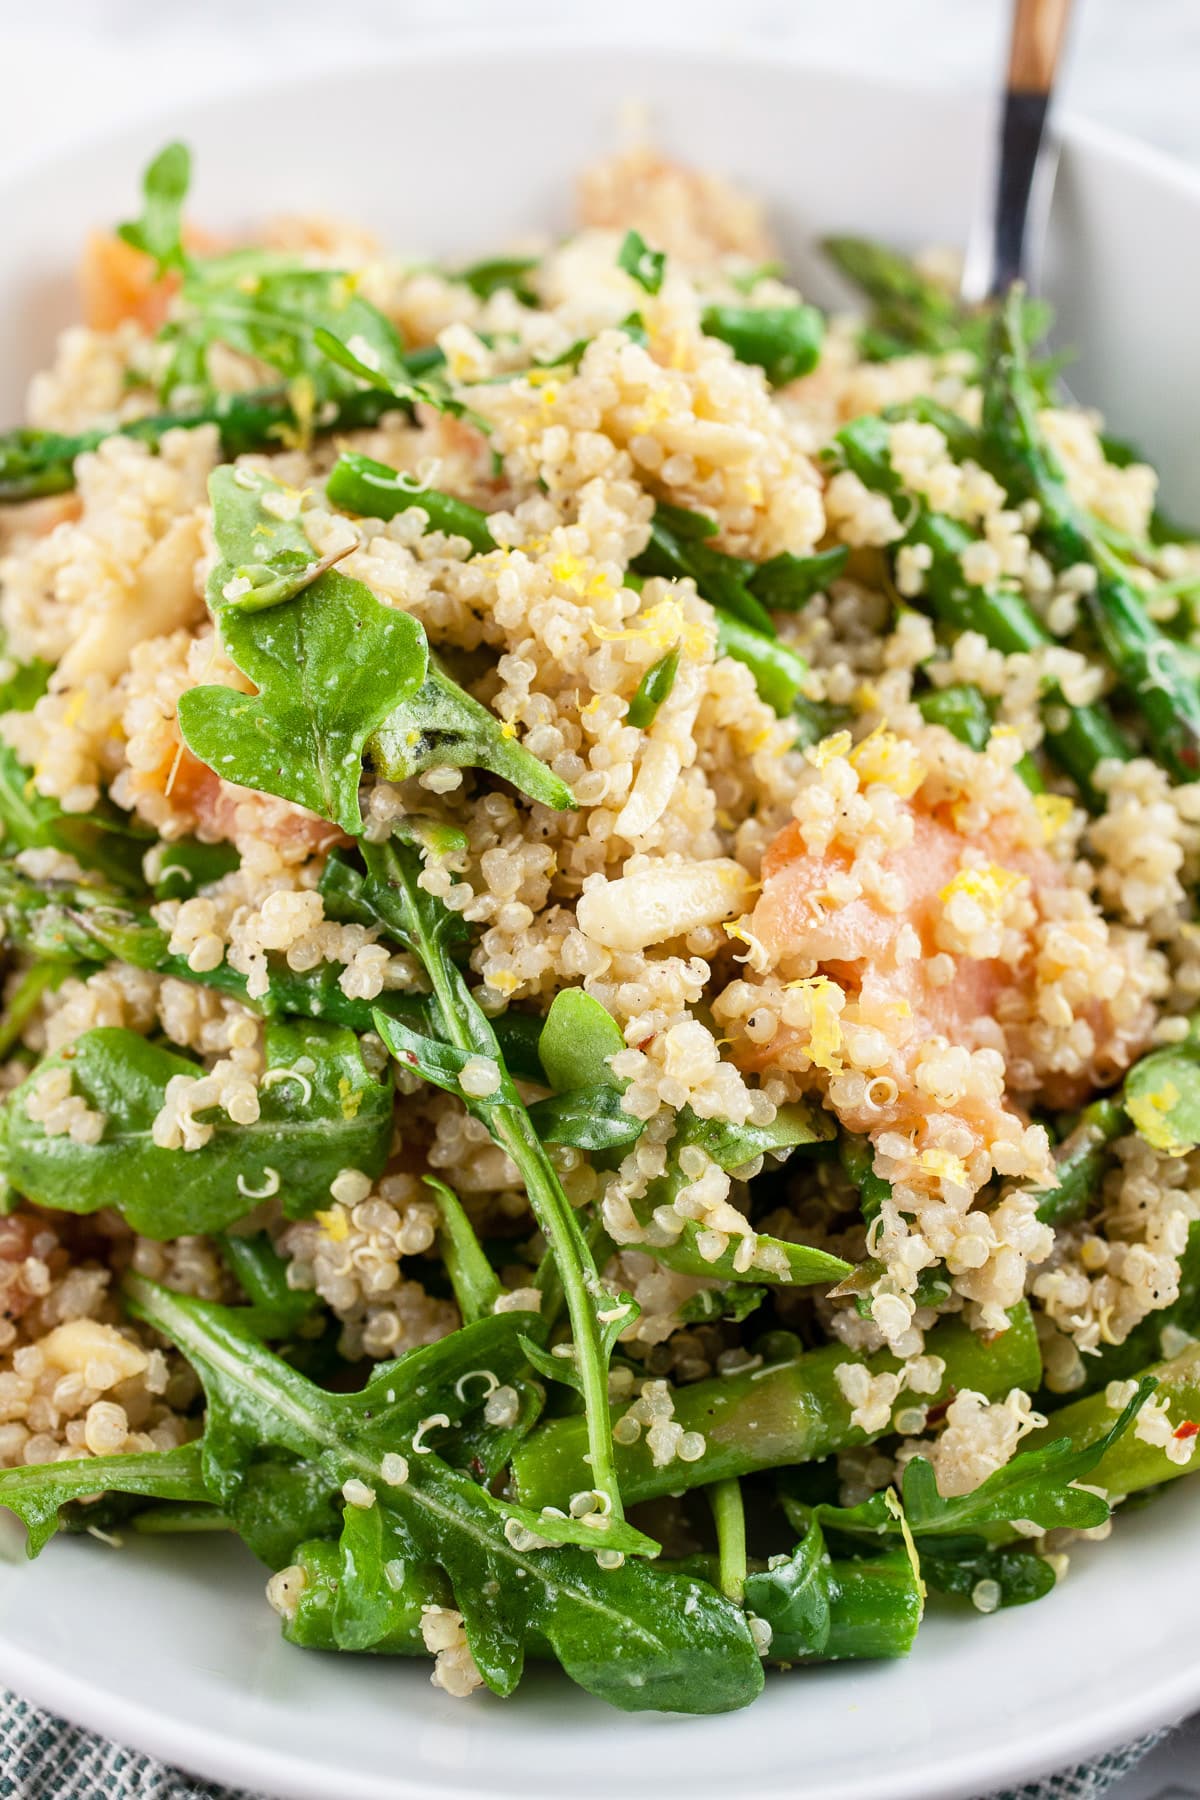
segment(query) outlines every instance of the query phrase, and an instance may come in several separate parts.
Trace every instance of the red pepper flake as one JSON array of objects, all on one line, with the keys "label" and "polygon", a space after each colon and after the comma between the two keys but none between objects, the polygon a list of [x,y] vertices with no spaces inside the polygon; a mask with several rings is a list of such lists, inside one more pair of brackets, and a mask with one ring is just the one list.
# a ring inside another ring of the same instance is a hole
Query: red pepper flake
[{"label": "red pepper flake", "polygon": [[1175,1431],[1173,1435],[1176,1440],[1185,1441],[1196,1437],[1200,1432],[1200,1422],[1185,1419]]}]

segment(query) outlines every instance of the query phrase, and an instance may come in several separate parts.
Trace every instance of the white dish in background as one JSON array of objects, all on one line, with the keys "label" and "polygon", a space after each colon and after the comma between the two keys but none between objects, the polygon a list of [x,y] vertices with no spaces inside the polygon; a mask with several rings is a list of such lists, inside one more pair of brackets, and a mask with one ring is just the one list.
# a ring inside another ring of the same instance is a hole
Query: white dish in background
[{"label": "white dish in background", "polygon": [[[1197,1484],[1188,1482],[1120,1524],[1112,1542],[1077,1553],[1068,1583],[1032,1610],[931,1615],[908,1663],[832,1667],[774,1677],[752,1709],[718,1718],[622,1717],[552,1674],[532,1671],[513,1701],[454,1701],[430,1688],[427,1664],[309,1654],[284,1646],[262,1595],[263,1571],[233,1542],[138,1543],[118,1553],[89,1540],[58,1540],[35,1565],[21,1560],[19,1528],[6,1529],[0,1576],[0,1681],[76,1721],[205,1775],[297,1800],[576,1800],[712,1800],[751,1789],[762,1800],[952,1800],[1018,1782],[1180,1716],[1200,1702]],[[977,101],[906,90],[752,54],[497,45],[419,50],[402,64],[306,80],[227,103],[194,106],[12,179],[0,189],[5,228],[0,264],[0,419],[16,420],[25,382],[73,311],[68,269],[84,232],[131,211],[140,167],[167,136],[186,136],[198,156],[194,215],[219,228],[278,210],[328,209],[361,219],[406,251],[476,255],[523,230],[566,227],[573,171],[614,144],[624,102],[643,99],[664,150],[740,178],[766,195],[799,283],[818,300],[837,293],[813,246],[822,232],[857,229],[907,245],[964,239],[982,163],[987,123]],[[1193,300],[1200,285],[1200,182],[1165,159],[1088,126],[1067,127],[1047,264],[1064,340],[1082,346],[1071,384],[1165,468],[1167,499],[1185,513],[1200,493],[1200,343]]]}]

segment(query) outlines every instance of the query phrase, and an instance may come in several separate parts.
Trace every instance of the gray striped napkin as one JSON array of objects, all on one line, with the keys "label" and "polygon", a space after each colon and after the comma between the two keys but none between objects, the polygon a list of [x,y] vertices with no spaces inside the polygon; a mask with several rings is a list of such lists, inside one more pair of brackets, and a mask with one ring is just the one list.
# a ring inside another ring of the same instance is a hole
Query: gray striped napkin
[{"label": "gray striped napkin", "polygon": [[[195,1778],[156,1760],[102,1739],[11,1694],[0,1696],[0,1800],[256,1800],[260,1797]],[[1156,1731],[1081,1765],[991,1797],[995,1800],[1099,1800],[1121,1776],[1127,1773],[1167,1735]]]}]

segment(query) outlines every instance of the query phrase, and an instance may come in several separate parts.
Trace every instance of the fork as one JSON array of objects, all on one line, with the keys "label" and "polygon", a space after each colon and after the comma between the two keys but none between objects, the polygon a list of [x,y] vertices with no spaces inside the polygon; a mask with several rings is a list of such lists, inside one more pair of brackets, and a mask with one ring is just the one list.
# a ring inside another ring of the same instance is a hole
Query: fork
[{"label": "fork", "polygon": [[962,299],[974,303],[1001,296],[1028,272],[1031,219],[1040,224],[1048,210],[1056,152],[1045,140],[1045,128],[1073,0],[1013,0],[1009,59],[999,137],[997,170],[989,214],[981,216],[971,235],[961,283]]}]

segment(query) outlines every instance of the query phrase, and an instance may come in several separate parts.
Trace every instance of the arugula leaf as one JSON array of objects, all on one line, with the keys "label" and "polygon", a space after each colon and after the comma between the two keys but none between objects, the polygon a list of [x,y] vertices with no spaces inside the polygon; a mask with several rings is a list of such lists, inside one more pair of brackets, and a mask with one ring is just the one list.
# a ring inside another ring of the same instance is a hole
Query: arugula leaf
[{"label": "arugula leaf", "polygon": [[805,1101],[779,1108],[771,1126],[734,1126],[723,1120],[701,1120],[687,1107],[679,1112],[677,1130],[669,1148],[666,1172],[650,1184],[644,1196],[632,1204],[641,1225],[652,1229],[651,1238],[636,1245],[669,1268],[687,1274],[737,1283],[801,1286],[841,1280],[851,1272],[849,1264],[823,1250],[758,1233],[750,1266],[741,1266],[742,1244],[736,1237],[720,1255],[710,1261],[700,1251],[701,1225],[686,1219],[673,1241],[654,1241],[655,1214],[660,1207],[668,1207],[690,1185],[679,1164],[680,1151],[687,1145],[697,1145],[726,1172],[736,1172],[763,1154],[797,1149],[828,1140],[835,1129],[827,1114]]},{"label": "arugula leaf", "polygon": [[837,1130],[833,1121],[823,1109],[804,1100],[779,1106],[771,1123],[763,1126],[751,1124],[737,1125],[723,1119],[701,1119],[686,1107],[680,1112],[677,1142],[700,1146],[724,1171],[735,1173],[762,1155],[789,1151],[830,1141]]},{"label": "arugula leaf", "polygon": [[[241,1525],[254,1493],[247,1479],[264,1448],[291,1456],[333,1495],[350,1479],[366,1485],[381,1516],[378,1539],[368,1521],[350,1525],[364,1554],[364,1583],[346,1603],[345,1628],[355,1630],[357,1648],[386,1643],[397,1631],[377,1579],[389,1561],[440,1567],[462,1615],[472,1653],[487,1684],[502,1695],[516,1687],[530,1642],[547,1644],[570,1677],[589,1691],[627,1710],[723,1711],[749,1702],[762,1686],[761,1668],[742,1614],[702,1582],[657,1571],[640,1560],[600,1570],[594,1552],[617,1535],[566,1520],[553,1522],[496,1498],[425,1445],[422,1426],[433,1396],[449,1416],[455,1404],[445,1365],[487,1367],[487,1350],[515,1313],[483,1322],[376,1371],[358,1395],[326,1394],[273,1355],[239,1325],[236,1312],[169,1292],[138,1276],[125,1283],[131,1312],[169,1337],[193,1364],[205,1386],[209,1409],[203,1452],[207,1492]],[[550,1525],[575,1526],[594,1548],[515,1548]],[[384,1472],[386,1455],[404,1457],[404,1479],[390,1482]],[[384,1602],[369,1614],[364,1603],[373,1597]]]},{"label": "arugula leaf", "polygon": [[0,821],[7,850],[52,848],[74,857],[81,866],[128,890],[137,891],[143,889],[142,864],[145,853],[156,842],[153,833],[105,802],[86,814],[66,813],[55,799],[36,793],[31,773],[20,764],[7,744],[0,743]]},{"label": "arugula leaf", "polygon": [[[587,1104],[594,1108],[599,1138],[601,1112],[619,1118],[617,1099],[627,1084],[613,1075],[609,1059],[625,1047],[620,1029],[603,1007],[582,989],[565,989],[554,998],[539,1043],[539,1053],[548,1077],[574,1112]],[[643,1226],[651,1223],[656,1207],[669,1204],[688,1185],[677,1160],[685,1145],[699,1145],[727,1173],[743,1168],[767,1152],[787,1151],[826,1140],[834,1134],[833,1122],[820,1109],[804,1102],[779,1108],[771,1126],[735,1126],[721,1119],[702,1120],[687,1107],[680,1111],[666,1174],[651,1184],[647,1194],[634,1207]],[[699,1247],[700,1227],[689,1219],[673,1242],[638,1245],[666,1266],[685,1273],[747,1283],[763,1280],[764,1268],[740,1270],[734,1266],[739,1248],[735,1242],[713,1262],[702,1257]],[[771,1278],[790,1285],[839,1279],[849,1272],[849,1265],[827,1253],[759,1234],[758,1245],[773,1265],[783,1264],[786,1274],[773,1267]],[[601,1150],[626,1141],[616,1137],[588,1145],[581,1136],[562,1140]],[[555,1116],[543,1101],[529,1110],[534,1121]],[[641,1134],[642,1123],[633,1119],[629,1143]],[[602,1098],[606,1087],[613,1098]]]},{"label": "arugula leaf", "polygon": [[508,288],[524,306],[537,306],[537,296],[522,278],[540,266],[540,257],[532,256],[499,257],[478,261],[458,272],[452,279],[463,283],[481,299],[487,299],[497,292]]},{"label": "arugula leaf", "polygon": [[956,1549],[951,1541],[938,1538],[919,1545],[921,1573],[928,1585],[943,1593],[972,1597],[981,1582],[994,1582],[999,1592],[995,1610],[1030,1603],[1043,1597],[1055,1587],[1057,1579],[1051,1562],[1032,1549],[1008,1548],[995,1549],[979,1548],[976,1540],[965,1538],[962,1547]]},{"label": "arugula leaf", "polygon": [[437,1200],[440,1215],[439,1238],[443,1259],[464,1323],[469,1324],[491,1315],[502,1292],[501,1285],[480,1244],[474,1228],[459,1198],[449,1186],[433,1175],[427,1174],[422,1178]]},{"label": "arugula leaf", "polygon": [[460,687],[431,658],[427,678],[410,699],[400,702],[367,741],[367,753],[378,774],[391,781],[404,781],[431,767],[481,767],[509,782],[531,800],[560,811],[576,805],[571,789],[517,741],[489,710]]},{"label": "arugula leaf", "polygon": [[139,219],[118,226],[117,235],[125,243],[153,258],[160,277],[170,270],[186,268],[188,260],[182,241],[182,209],[191,181],[191,160],[189,148],[181,142],[171,142],[148,165],[143,177],[143,209]]},{"label": "arugula leaf", "polygon": [[109,1457],[92,1457],[16,1467],[0,1471],[0,1503],[21,1517],[27,1528],[27,1556],[35,1558],[60,1527],[59,1508],[109,1489],[159,1499],[202,1502],[209,1498],[202,1474],[202,1449],[196,1441],[166,1451],[136,1452]]},{"label": "arugula leaf", "polygon": [[240,580],[239,565],[264,562],[275,552],[311,552],[299,521],[279,518],[278,508],[298,510],[298,499],[266,474],[223,465],[210,478],[214,531],[221,558],[209,581],[209,601],[227,653],[260,690],[252,697],[221,686],[189,689],[179,700],[180,725],[189,749],[224,778],[298,802],[355,834],[363,829],[358,797],[363,746],[398,703],[416,692],[426,675],[427,650],[420,626],[406,613],[384,606],[364,585],[329,570],[286,606],[250,614],[230,608],[225,595]]},{"label": "arugula leaf", "polygon": [[749,579],[760,565],[713,549],[705,540],[718,532],[714,520],[661,502],[656,506],[647,547],[632,561],[633,570],[644,576],[657,576],[671,579],[692,578],[700,594],[718,609],[768,637],[776,635],[769,613],[749,587]]},{"label": "arugula leaf", "polygon": [[[454,1080],[466,1108],[479,1118],[520,1170],[534,1215],[544,1235],[562,1284],[571,1324],[574,1352],[573,1373],[584,1399],[594,1485],[606,1498],[611,1516],[619,1520],[623,1513],[615,1473],[607,1393],[607,1363],[616,1336],[636,1318],[635,1303],[627,1294],[614,1298],[603,1285],[591,1249],[544,1146],[503,1064],[497,1036],[448,951],[462,932],[462,921],[420,886],[421,861],[410,848],[362,846],[369,874],[361,889],[362,900],[388,933],[418,958],[430,980],[440,1019],[443,1049],[450,1054],[439,1058],[428,1039],[417,1045],[403,1027],[379,1012],[374,1023],[388,1048],[402,1059],[417,1057],[422,1071],[442,1087]],[[453,1063],[473,1058],[495,1071],[496,1086],[482,1096],[463,1090]]]},{"label": "arugula leaf", "polygon": [[596,1152],[625,1148],[638,1140],[645,1123],[622,1109],[621,1096],[627,1084],[613,1076],[609,1059],[626,1047],[620,1029],[607,1010],[581,988],[560,990],[551,1003],[539,1040],[539,1055],[548,1081],[555,1091],[552,1097],[532,1104],[528,1115],[544,1142],[566,1144]]},{"label": "arugula leaf", "polygon": [[649,294],[657,295],[661,289],[665,273],[666,253],[651,250],[639,232],[631,228],[622,240],[617,259],[618,266],[627,273]]},{"label": "arugula leaf", "polygon": [[750,589],[770,611],[799,611],[814,594],[823,590],[844,570],[850,552],[844,545],[800,556],[786,551],[759,565],[748,579]]},{"label": "arugula leaf", "polygon": [[172,361],[162,390],[167,398],[180,386],[208,388],[207,355],[217,342],[274,369],[297,397],[302,386],[305,397],[302,408],[310,413],[357,390],[357,383],[330,356],[325,337],[357,347],[359,358],[414,387],[396,330],[380,311],[360,296],[356,276],[341,271],[303,267],[287,256],[256,250],[245,250],[189,263],[181,289],[179,314],[159,334],[172,348]]},{"label": "arugula leaf", "polygon": [[[949,1564],[981,1559],[999,1536],[1002,1544],[1014,1521],[1030,1522],[1044,1531],[1059,1527],[1087,1530],[1107,1522],[1112,1510],[1106,1498],[1077,1486],[1128,1431],[1141,1407],[1159,1384],[1153,1375],[1142,1379],[1135,1395],[1110,1427],[1078,1450],[1067,1436],[1021,1452],[969,1494],[945,1498],[939,1493],[932,1465],[923,1457],[914,1457],[906,1464],[902,1480],[902,1508],[893,1491],[877,1493],[854,1509],[822,1504],[811,1509],[781,1494],[786,1515],[799,1526],[811,1519],[841,1537],[879,1539],[911,1532],[921,1558],[931,1558],[931,1580],[953,1592],[964,1591],[967,1573],[954,1573]],[[1035,1599],[1038,1583],[1049,1585],[1045,1576],[1015,1564],[986,1568],[982,1562],[977,1579],[994,1579],[1000,1583],[1003,1604],[1016,1604],[1006,1593]]]},{"label": "arugula leaf", "polygon": [[490,422],[471,412],[452,393],[444,375],[444,355],[435,347],[415,351],[405,358],[391,325],[379,315],[384,331],[376,334],[376,343],[367,344],[359,333],[346,340],[321,324],[313,332],[314,346],[337,370],[381,394],[388,395],[399,407],[410,408],[420,401],[448,415],[466,418],[485,436],[491,432]]},{"label": "arugula leaf", "polygon": [[9,673],[0,684],[0,713],[30,711],[47,690],[54,665],[41,658],[34,658],[23,664],[11,664]]},{"label": "arugula leaf", "polygon": [[[0,1058],[7,1057],[16,1046],[34,1015],[44,994],[57,988],[68,973],[68,965],[37,961],[12,977],[0,1016]],[[0,1181],[0,1209],[4,1203],[4,1188]]]},{"label": "arugula leaf", "polygon": [[761,1306],[768,1293],[767,1287],[745,1284],[730,1284],[697,1291],[679,1306],[678,1317],[685,1323],[707,1323],[723,1319],[738,1323],[742,1322]]},{"label": "arugula leaf", "polygon": [[494,716],[430,662],[424,631],[410,615],[381,603],[366,585],[328,569],[286,604],[261,612],[238,611],[235,604],[248,568],[278,567],[294,574],[298,557],[315,560],[297,515],[299,497],[263,473],[222,466],[211,478],[215,533],[222,558],[209,581],[209,601],[228,653],[260,690],[252,697],[219,686],[188,689],[179,702],[180,727],[191,750],[224,778],[301,803],[355,835],[363,830],[358,795],[364,751],[387,779],[402,780],[432,766],[476,766],[503,776],[535,800],[560,809],[574,805],[570,790],[537,759],[508,737]]},{"label": "arugula leaf", "polygon": [[757,308],[752,306],[710,305],[701,314],[702,331],[727,343],[739,361],[763,367],[771,386],[781,386],[813,371],[819,359],[825,331],[823,314],[814,306],[798,303],[784,306]]},{"label": "arugula leaf", "polygon": [[1097,1466],[1106,1451],[1128,1431],[1142,1406],[1159,1383],[1147,1376],[1109,1430],[1085,1447],[1077,1450],[1067,1438],[1021,1452],[968,1495],[947,1498],[939,1494],[932,1465],[925,1458],[913,1457],[905,1467],[902,1488],[905,1513],[914,1535],[975,1533],[988,1526],[1026,1520],[1047,1530],[1059,1527],[1089,1529],[1105,1523],[1112,1513],[1108,1501],[1075,1485]]},{"label": "arugula leaf", "polygon": [[192,898],[202,887],[218,880],[239,866],[240,858],[236,848],[227,842],[209,844],[183,838],[162,846],[162,854],[155,857],[157,868],[151,879],[155,901]]},{"label": "arugula leaf", "polygon": [[[401,1020],[388,1020],[387,1045],[396,1061],[425,1081],[468,1102],[478,1115],[486,1117],[497,1108],[522,1104],[517,1089],[498,1053],[476,1050],[413,1030]],[[473,1094],[463,1086],[463,1076],[469,1065],[487,1070],[494,1084],[486,1094]]]},{"label": "arugula leaf", "polygon": [[766,1571],[750,1573],[745,1580],[745,1606],[772,1629],[768,1655],[774,1660],[835,1660],[905,1656],[910,1651],[924,1612],[924,1592],[916,1564],[906,1546],[868,1558],[832,1559],[820,1523],[812,1518],[799,1545],[790,1557],[774,1559]]},{"label": "arugula leaf", "polygon": [[835,571],[830,563],[818,574],[810,565],[818,559],[776,558],[764,566],[714,550],[705,540],[717,533],[715,522],[705,516],[659,502],[652,523],[649,543],[631,565],[635,573],[674,580],[690,577],[716,613],[718,654],[739,660],[751,669],[760,695],[781,717],[793,712],[801,693],[808,664],[789,646],[779,641],[767,606],[778,594],[781,611],[794,606],[809,580],[819,583]]},{"label": "arugula leaf", "polygon": [[263,1339],[280,1340],[291,1338],[312,1318],[320,1304],[316,1291],[289,1287],[287,1279],[288,1264],[275,1249],[267,1232],[248,1235],[225,1233],[219,1240],[222,1255],[246,1297],[254,1317],[244,1319]]},{"label": "arugula leaf", "polygon": [[403,1553],[407,1545],[381,1507],[343,1509],[338,1539],[317,1538],[301,1543],[292,1555],[304,1576],[294,1615],[283,1620],[284,1639],[303,1648],[413,1655],[425,1654],[421,1626],[422,1611],[429,1605],[453,1605],[452,1591],[440,1569],[434,1564],[418,1563]]},{"label": "arugula leaf", "polygon": [[619,1088],[624,1087],[611,1072],[610,1058],[625,1049],[624,1038],[618,1025],[605,1008],[582,988],[565,988],[556,994],[547,1013],[539,1040],[539,1055],[551,1088],[560,1094],[604,1083]]},{"label": "arugula leaf", "polygon": [[[275,1021],[266,1030],[267,1073],[260,1090],[258,1123],[239,1126],[216,1108],[196,1116],[212,1125],[212,1135],[199,1149],[169,1150],[156,1146],[151,1129],[173,1078],[204,1076],[204,1068],[121,1027],[99,1027],[85,1033],[65,1051],[47,1058],[10,1097],[3,1110],[3,1157],[6,1177],[31,1202],[53,1209],[87,1214],[114,1205],[136,1231],[158,1240],[220,1230],[253,1209],[259,1199],[278,1193],[287,1216],[302,1217],[327,1201],[330,1184],[341,1168],[355,1167],[372,1176],[381,1172],[390,1150],[392,1130],[391,1074],[376,1078],[363,1063],[355,1035],[344,1028]],[[31,1092],[46,1072],[69,1071],[73,1092],[106,1118],[101,1141],[82,1145],[65,1134],[50,1136],[25,1111]]]},{"label": "arugula leaf", "polygon": [[621,1109],[621,1092],[607,1081],[576,1089],[530,1104],[528,1110],[530,1119],[543,1142],[568,1145],[592,1152],[626,1147],[637,1141],[644,1129],[644,1121]]}]

